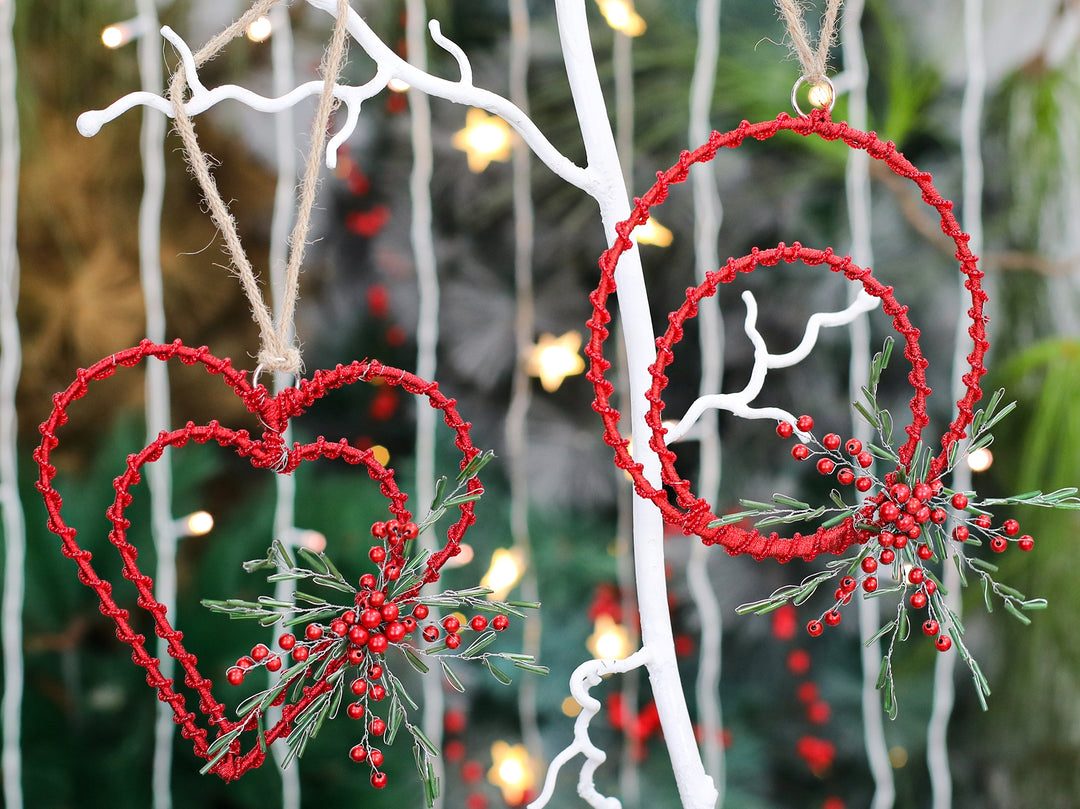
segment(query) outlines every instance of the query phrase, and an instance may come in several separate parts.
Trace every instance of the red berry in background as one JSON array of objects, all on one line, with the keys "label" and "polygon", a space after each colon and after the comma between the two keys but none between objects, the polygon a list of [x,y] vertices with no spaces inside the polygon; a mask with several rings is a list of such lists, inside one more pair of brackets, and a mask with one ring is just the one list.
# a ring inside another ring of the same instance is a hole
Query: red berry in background
[{"label": "red berry in background", "polygon": [[928,619],[923,623],[922,628],[923,633],[929,636],[936,635],[939,631],[939,625],[937,621],[932,619]]},{"label": "red berry in background", "polygon": [[294,661],[299,662],[303,662],[307,660],[310,654],[309,648],[301,646],[293,649],[291,655]]},{"label": "red berry in background", "polygon": [[386,636],[381,634],[375,634],[370,637],[368,643],[368,647],[373,653],[380,654],[386,651],[388,647],[388,640]]},{"label": "red berry in background", "polygon": [[890,548],[885,548],[879,555],[880,562],[884,564],[891,564],[895,559],[895,552]]},{"label": "red berry in background", "polygon": [[796,444],[791,451],[792,457],[798,460],[805,460],[810,454],[810,449],[804,444]]},{"label": "red berry in background", "polygon": [[954,528],[953,532],[953,536],[957,541],[964,542],[969,538],[970,532],[967,526],[959,525]]},{"label": "red berry in background", "polygon": [[1018,546],[1021,551],[1029,551],[1033,549],[1034,541],[1033,537],[1029,535],[1023,535],[1018,541]]},{"label": "red berry in background", "polygon": [[923,502],[933,496],[933,488],[928,484],[924,482],[920,482],[915,485],[912,491],[914,496]]},{"label": "red berry in background", "polygon": [[807,706],[807,717],[810,722],[814,724],[825,724],[831,718],[831,710],[828,703],[819,700]]},{"label": "red berry in background", "polygon": [[967,496],[963,493],[957,492],[951,497],[951,503],[954,509],[963,510],[967,507],[969,501]]},{"label": "red berry in background", "polygon": [[288,632],[288,634],[283,634],[278,640],[278,644],[280,648],[286,651],[292,650],[296,643],[296,636]]},{"label": "red berry in background", "polygon": [[805,674],[810,670],[811,664],[811,659],[809,654],[806,650],[800,649],[794,649],[788,655],[786,662],[787,667],[790,672],[797,676],[801,676]]},{"label": "red berry in background", "polygon": [[825,447],[827,449],[831,451],[835,451],[839,449],[842,440],[840,436],[834,433],[829,433],[824,436],[822,443]]},{"label": "red berry in background", "polygon": [[445,640],[447,647],[451,649],[456,649],[460,646],[461,642],[461,636],[456,634],[449,634]]},{"label": "red berry in background", "polygon": [[381,546],[374,546],[369,549],[368,555],[370,560],[376,564],[380,564],[386,559],[386,550]]},{"label": "red berry in background", "polygon": [[386,600],[386,593],[379,591],[375,591],[370,594],[368,601],[370,606],[377,609],[382,607]]},{"label": "red berry in background", "polygon": [[819,473],[825,475],[831,474],[835,468],[835,462],[828,458],[821,458],[817,463],[816,467]]},{"label": "red berry in background", "polygon": [[268,647],[263,644],[258,644],[252,648],[250,656],[254,661],[260,661],[266,658],[270,654]]},{"label": "red berry in background", "polygon": [[927,544],[920,544],[916,551],[918,557],[923,560],[930,560],[933,556],[933,551]]},{"label": "red berry in background", "polygon": [[927,595],[921,591],[919,592],[913,593],[909,600],[911,607],[915,609],[921,609],[925,607],[927,603]]},{"label": "red berry in background", "polygon": [[866,556],[861,563],[861,569],[867,573],[872,573],[876,571],[878,566],[878,561],[871,556]]},{"label": "red berry in background", "polygon": [[317,640],[321,638],[324,632],[322,627],[317,624],[309,624],[305,630],[305,637],[309,640]]},{"label": "red berry in background", "polygon": [[814,426],[814,419],[808,415],[800,415],[796,422],[796,427],[803,432],[808,432],[812,430]]},{"label": "red berry in background", "polygon": [[862,451],[863,447],[862,443],[858,439],[852,438],[845,443],[845,449],[849,455],[857,455]]},{"label": "red berry in background", "polygon": [[482,632],[487,628],[488,622],[487,617],[480,615],[475,615],[470,622],[470,627],[477,632]]},{"label": "red berry in background", "polygon": [[384,761],[384,755],[381,750],[374,748],[370,748],[368,755],[369,759],[372,766],[378,767],[382,765]]},{"label": "red berry in background", "polygon": [[413,608],[412,615],[418,620],[423,620],[429,615],[429,610],[427,606],[423,604],[418,604]]},{"label": "red berry in background", "polygon": [[362,703],[356,702],[358,703],[350,703],[347,709],[347,714],[350,719],[357,720],[361,719],[365,713],[365,708]]},{"label": "red berry in background", "polygon": [[372,574],[368,573],[360,577],[359,582],[362,589],[370,590],[374,588],[377,582],[376,577]]},{"label": "red berry in background", "polygon": [[354,762],[361,763],[365,761],[368,757],[368,751],[361,743],[351,748],[349,755]]},{"label": "red berry in background", "polygon": [[364,646],[368,641],[370,634],[366,628],[360,625],[353,625],[348,632],[348,640],[357,646]]},{"label": "red berry in background", "polygon": [[935,642],[936,648],[941,652],[947,651],[951,648],[952,642],[950,637],[946,635],[940,635]]},{"label": "red berry in background", "polygon": [[393,621],[398,618],[400,611],[398,605],[393,603],[385,604],[381,609],[381,614],[384,621]]},{"label": "red berry in background", "polygon": [[277,654],[271,654],[266,659],[265,665],[267,670],[271,672],[276,672],[280,670],[282,666],[282,660]]},{"label": "red berry in background", "polygon": [[429,642],[435,642],[438,638],[440,633],[437,627],[433,626],[424,627],[423,633],[422,633],[425,640]]},{"label": "red berry in background", "polygon": [[849,468],[846,467],[839,470],[837,477],[838,482],[842,485],[851,485],[855,479],[855,473]]},{"label": "red berry in background", "polygon": [[1009,536],[1014,536],[1019,532],[1020,528],[1018,521],[1014,519],[1007,519],[1003,524],[1004,533]]},{"label": "red berry in background", "polygon": [[991,539],[990,544],[991,550],[997,553],[1004,552],[1007,548],[1008,542],[1004,537],[996,536]]},{"label": "red berry in background", "polygon": [[361,678],[356,678],[350,685],[350,690],[354,695],[361,696],[367,691],[367,681]]},{"label": "red berry in background", "polygon": [[817,620],[812,620],[807,625],[807,633],[813,637],[821,636],[823,629],[822,623]]},{"label": "red berry in background", "polygon": [[864,450],[856,455],[856,460],[862,468],[867,468],[871,466],[873,462],[873,455],[868,451]]},{"label": "red berry in background", "polygon": [[900,510],[896,504],[890,501],[886,501],[880,505],[878,510],[881,519],[886,523],[891,523],[897,519],[900,515]]},{"label": "red berry in background", "polygon": [[873,486],[873,480],[869,477],[860,477],[855,480],[855,488],[860,492],[867,492]]},{"label": "red berry in background", "polygon": [[925,578],[925,572],[922,568],[914,567],[909,572],[907,577],[910,583],[915,584],[919,584],[923,582]]},{"label": "red berry in background", "polygon": [[911,491],[910,487],[902,483],[898,483],[889,488],[890,494],[897,503],[902,504],[907,502],[911,495]]},{"label": "red berry in background", "polygon": [[878,584],[878,579],[873,576],[868,576],[863,582],[862,586],[864,590],[869,593],[876,591]]},{"label": "red berry in background", "polygon": [[378,609],[370,608],[362,612],[359,619],[362,627],[370,630],[378,627],[382,622],[383,618],[381,613]]},{"label": "red berry in background", "polygon": [[232,667],[227,670],[226,679],[230,685],[237,686],[243,683],[245,675],[244,670],[238,667]]},{"label": "red berry in background", "polygon": [[388,778],[385,772],[374,772],[371,776],[370,781],[373,787],[380,790],[386,786]]},{"label": "red berry in background", "polygon": [[497,615],[492,620],[491,624],[493,629],[497,631],[503,631],[509,626],[509,618],[505,615]]},{"label": "red berry in background", "polygon": [[776,428],[776,434],[782,438],[789,438],[793,433],[793,428],[791,424],[787,422],[779,422]]},{"label": "red berry in background", "polygon": [[405,626],[402,622],[394,621],[385,626],[384,632],[388,641],[394,643],[398,643],[404,638],[407,633]]},{"label": "red berry in background", "polygon": [[945,522],[947,518],[947,512],[941,508],[936,508],[931,511],[930,515],[930,519],[932,523],[939,525]]},{"label": "red berry in background", "polygon": [[823,617],[825,623],[830,626],[837,626],[841,621],[841,615],[834,610],[826,613]]},{"label": "red berry in background", "polygon": [[979,527],[985,529],[989,529],[992,523],[992,519],[990,515],[986,514],[979,514],[975,520],[975,524]]},{"label": "red berry in background", "polygon": [[460,628],[460,621],[455,615],[448,615],[443,619],[442,624],[445,629],[448,633],[456,633]]},{"label": "red berry in background", "polygon": [[379,684],[371,684],[369,690],[369,695],[372,700],[377,702],[385,699],[386,691],[385,687]]}]

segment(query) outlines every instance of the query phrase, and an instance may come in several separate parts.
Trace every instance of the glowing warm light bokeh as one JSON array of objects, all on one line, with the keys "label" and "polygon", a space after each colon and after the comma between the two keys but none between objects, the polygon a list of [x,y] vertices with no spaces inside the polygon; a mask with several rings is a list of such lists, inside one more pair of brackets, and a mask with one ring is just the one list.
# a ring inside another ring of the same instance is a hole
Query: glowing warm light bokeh
[{"label": "glowing warm light bokeh", "polygon": [[582,707],[571,695],[565,698],[561,704],[561,709],[564,715],[572,718],[577,716],[581,712]]},{"label": "glowing warm light bokeh", "polygon": [[559,388],[566,377],[582,373],[585,369],[585,361],[579,354],[583,340],[579,332],[569,331],[558,337],[546,333],[541,336],[526,359],[526,373],[539,378],[545,391],[553,392]]},{"label": "glowing warm light bokeh", "polygon": [[384,466],[387,465],[390,459],[390,454],[387,448],[382,445],[373,445],[370,449],[376,461]]},{"label": "glowing warm light bokeh", "polygon": [[646,29],[646,23],[636,12],[633,8],[632,3],[627,0],[598,0],[599,7],[609,26],[618,31],[630,37],[635,37],[644,33]]},{"label": "glowing warm light bokeh", "polygon": [[452,146],[465,152],[469,169],[475,173],[483,172],[491,161],[505,162],[511,157],[511,128],[502,118],[487,115],[483,110],[472,108],[467,113],[466,126],[452,136]]},{"label": "glowing warm light bokeh", "polygon": [[128,42],[132,40],[132,35],[131,26],[122,23],[111,25],[103,30],[101,36],[102,43],[108,48],[113,49],[120,47]]},{"label": "glowing warm light bokeh", "polygon": [[488,773],[488,780],[502,791],[504,801],[510,806],[519,806],[524,802],[526,795],[535,787],[535,775],[524,744],[510,745],[503,741],[495,741],[491,749],[493,764]]},{"label": "glowing warm light bokeh", "polygon": [[520,551],[499,548],[494,551],[490,567],[481,580],[480,585],[493,591],[486,597],[490,600],[504,600],[510,591],[520,578],[523,571],[523,562]]},{"label": "glowing warm light bokeh", "polygon": [[609,615],[601,614],[597,618],[594,624],[594,633],[587,639],[586,646],[596,659],[622,659],[628,656],[631,652],[629,635],[626,629],[614,621]]},{"label": "glowing warm light bokeh", "polygon": [[672,231],[659,223],[651,217],[647,222],[634,230],[634,235],[638,243],[653,245],[660,247],[666,247],[670,246],[673,240],[673,235]]},{"label": "glowing warm light bokeh", "polygon": [[406,92],[410,87],[408,83],[398,78],[391,78],[387,84],[388,89],[394,92]]},{"label": "glowing warm light bokeh", "polygon": [[462,542],[459,546],[459,553],[455,556],[449,558],[444,566],[447,568],[460,568],[470,563],[474,558],[474,551],[471,545]]},{"label": "glowing warm light bokeh", "polygon": [[967,463],[970,469],[974,472],[983,472],[990,468],[993,462],[993,456],[990,450],[986,448],[980,448],[970,453],[967,458]]},{"label": "glowing warm light bokeh", "polygon": [[200,510],[192,513],[185,517],[183,521],[185,532],[191,536],[201,536],[210,532],[214,526],[214,518],[210,513],[204,510]]},{"label": "glowing warm light bokeh", "polygon": [[317,553],[323,552],[327,545],[327,539],[324,534],[316,530],[310,529],[301,532],[299,539],[299,544],[304,547]]},{"label": "glowing warm light bokeh", "polygon": [[248,39],[254,42],[263,42],[271,36],[273,30],[271,20],[266,16],[260,16],[249,25],[246,31],[246,35]]}]

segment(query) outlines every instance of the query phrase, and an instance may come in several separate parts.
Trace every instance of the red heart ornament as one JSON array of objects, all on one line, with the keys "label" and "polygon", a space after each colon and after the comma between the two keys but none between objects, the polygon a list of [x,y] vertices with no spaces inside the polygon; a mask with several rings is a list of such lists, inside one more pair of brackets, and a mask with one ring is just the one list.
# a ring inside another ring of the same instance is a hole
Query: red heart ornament
[{"label": "red heart ornament", "polygon": [[[708,274],[703,284],[688,290],[684,306],[668,315],[669,328],[657,341],[657,360],[649,369],[654,381],[647,395],[650,405],[646,420],[652,432],[650,445],[660,458],[662,486],[658,488],[648,481],[628,450],[629,441],[618,432],[620,413],[609,403],[614,388],[604,375],[610,364],[602,355],[611,316],[606,307],[607,298],[616,290],[615,272],[620,256],[634,245],[629,234],[648,220],[650,209],[665,202],[671,185],[686,181],[691,165],[711,161],[721,148],[738,148],[746,138],[764,141],[783,131],[845,143],[849,148],[863,150],[901,177],[909,179],[922,191],[922,201],[937,211],[942,231],[956,243],[956,256],[971,298],[969,333],[974,346],[967,358],[970,370],[963,378],[967,390],[956,404],[957,414],[941,439],[941,452],[930,462],[926,483],[934,483],[947,470],[949,450],[966,435],[975,404],[981,398],[980,379],[986,372],[983,361],[987,347],[983,306],[987,297],[981,286],[982,273],[968,246],[969,239],[952,214],[952,204],[938,193],[929,174],[918,170],[890,143],[840,122],[833,122],[826,111],[818,110],[795,119],[783,113],[777,119],[753,124],[745,121],[736,129],[725,133],[713,132],[708,142],[693,151],[684,151],[675,165],[657,175],[657,181],[636,203],[630,218],[616,225],[617,240],[600,258],[601,280],[590,297],[594,312],[588,323],[592,335],[585,351],[591,362],[588,376],[595,389],[593,408],[603,417],[605,441],[614,449],[616,465],[630,474],[639,495],[654,502],[668,522],[702,538],[706,544],[719,544],[733,555],[747,553],[758,559],[770,557],[785,561],[798,556],[809,560],[821,553],[841,553],[856,542],[865,542],[871,534],[857,530],[851,518],[832,528],[818,528],[813,535],[788,537],[745,530],[736,525],[710,526],[718,520],[709,503],[693,494],[689,483],[674,470],[675,453],[667,447],[660,413],[664,405],[661,395],[668,382],[663,369],[673,360],[673,347],[681,340],[684,322],[697,315],[698,301],[714,294],[718,286],[756,268],[800,261],[810,266],[823,264],[862,284],[866,292],[882,300],[885,313],[892,317],[895,330],[905,339],[904,354],[913,367],[908,379],[915,392],[910,405],[912,416],[907,442],[896,451],[901,461],[895,473],[909,471],[927,417],[924,404],[931,392],[924,375],[927,364],[919,346],[919,332],[907,318],[908,308],[897,301],[892,288],[879,282],[870,272],[831,252],[805,248],[797,243],[766,250],[755,249],[749,256],[728,260],[726,266]],[[868,499],[875,506],[886,496],[880,492]]]},{"label": "red heart ornament", "polygon": [[[191,423],[160,436],[127,459],[127,470],[115,480],[116,498],[105,514],[113,525],[108,538],[122,557],[124,577],[133,582],[138,592],[137,604],[152,615],[156,633],[168,642],[168,650],[184,671],[184,684],[199,695],[198,709],[219,738],[244,724],[243,732],[257,729],[259,717],[252,712],[237,722],[226,718],[225,707],[212,694],[212,681],[198,672],[196,656],[183,647],[182,634],[170,625],[165,607],[155,599],[152,579],[139,571],[136,548],[126,540],[130,523],[123,513],[133,500],[131,490],[140,480],[142,467],[159,459],[166,447],[183,447],[188,441],[217,443],[248,459],[252,466],[288,475],[303,462],[326,458],[364,467],[389,502],[389,509],[402,525],[411,520],[404,495],[395,484],[393,471],[380,464],[369,450],[359,449],[344,439],[333,443],[322,437],[310,443],[286,446],[281,435],[290,421],[332,390],[356,383],[376,380],[428,398],[430,405],[442,411],[445,423],[453,430],[464,468],[479,452],[471,443],[468,424],[459,417],[455,401],[442,395],[436,384],[370,359],[320,371],[272,397],[264,386],[249,384],[245,372],[232,368],[230,360],[213,357],[205,346],[194,350],[177,341],[166,346],[145,341],[78,371],[72,385],[53,396],[53,413],[39,428],[44,438],[33,454],[41,472],[37,484],[48,510],[48,529],[62,539],[62,552],[77,563],[80,580],[98,594],[101,612],[115,621],[118,638],[131,647],[134,662],[146,669],[147,683],[171,706],[183,737],[192,740],[195,754],[210,761],[208,729],[198,724],[196,714],[187,710],[185,698],[160,671],[159,661],[147,652],[145,637],[134,632],[128,621],[129,613],[112,599],[112,585],[95,574],[90,553],[78,545],[75,528],[68,526],[61,515],[62,497],[51,485],[56,472],[49,455],[60,444],[56,432],[68,421],[68,407],[87,393],[90,384],[111,377],[118,368],[135,366],[146,358],[200,366],[232,389],[265,427],[261,437],[253,438],[248,431],[228,428],[215,421],[199,426]],[[265,745],[291,734],[293,720],[314,700],[332,688],[329,678],[349,662],[344,654],[329,663],[322,675],[304,687],[298,700],[282,705],[282,718],[245,752],[238,738],[211,769],[228,782],[265,761]],[[475,520],[472,501],[459,504],[460,517],[447,531],[445,545],[428,559],[421,582],[395,597],[395,603],[414,600],[422,584],[435,581],[444,562],[459,552],[460,539]],[[467,480],[467,491],[474,494],[482,490],[478,478]]]}]

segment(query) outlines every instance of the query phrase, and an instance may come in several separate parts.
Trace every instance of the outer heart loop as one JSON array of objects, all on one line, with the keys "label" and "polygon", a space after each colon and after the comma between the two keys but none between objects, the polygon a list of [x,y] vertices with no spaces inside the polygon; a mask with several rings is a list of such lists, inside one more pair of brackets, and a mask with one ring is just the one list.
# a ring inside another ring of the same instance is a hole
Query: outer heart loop
[{"label": "outer heart loop", "polygon": [[[901,177],[909,179],[922,191],[922,200],[938,212],[942,231],[956,243],[956,256],[971,300],[969,333],[974,346],[967,358],[970,370],[963,378],[966,390],[956,404],[957,414],[941,439],[941,452],[931,460],[925,482],[935,482],[947,469],[950,449],[964,437],[973,417],[973,407],[981,397],[980,380],[986,372],[983,362],[987,346],[983,308],[987,296],[981,288],[982,273],[968,246],[969,239],[952,214],[952,203],[940,197],[929,174],[918,170],[890,143],[830,119],[826,111],[818,110],[795,119],[783,113],[775,120],[752,124],[745,121],[728,133],[713,132],[707,143],[693,151],[683,152],[675,166],[657,174],[657,182],[638,200],[630,217],[616,226],[616,241],[600,258],[601,280],[590,297],[594,312],[588,323],[592,335],[585,352],[591,360],[588,375],[595,392],[593,407],[603,418],[606,442],[615,450],[615,463],[631,475],[637,494],[656,503],[667,521],[701,537],[706,544],[720,544],[733,555],[746,553],[758,558],[771,557],[784,561],[798,556],[808,560],[821,553],[841,553],[853,543],[869,537],[856,531],[850,519],[830,529],[818,529],[813,535],[784,538],[775,533],[766,536],[734,526],[708,527],[717,519],[711,506],[690,491],[690,484],[674,471],[675,454],[665,445],[660,416],[664,404],[660,396],[668,381],[663,371],[673,358],[672,347],[681,339],[683,322],[696,315],[698,301],[715,293],[717,286],[759,266],[800,260],[808,264],[827,264],[832,270],[861,283],[868,294],[880,298],[895,327],[906,340],[904,355],[913,364],[909,380],[915,392],[911,401],[912,423],[906,428],[907,440],[897,451],[901,464],[897,471],[909,472],[927,417],[924,403],[931,392],[925,381],[925,361],[918,342],[919,333],[907,319],[907,309],[896,301],[891,287],[882,284],[867,270],[855,266],[849,257],[839,258],[830,251],[811,250],[796,244],[763,251],[756,248],[749,256],[731,260],[698,287],[688,290],[686,304],[669,315],[670,327],[657,342],[657,361],[649,368],[654,381],[647,395],[650,405],[646,421],[652,431],[651,446],[661,459],[661,486],[657,487],[644,477],[641,465],[629,454],[628,440],[619,433],[620,413],[610,405],[613,386],[604,376],[611,363],[603,355],[603,345],[609,335],[607,301],[616,288],[615,273],[620,256],[633,246],[631,232],[648,220],[651,208],[665,202],[671,185],[686,181],[691,165],[710,162],[721,148],[738,148],[746,139],[767,140],[783,130],[845,143],[849,148],[863,150]],[[671,500],[668,489],[675,491],[675,503]]]},{"label": "outer heart loop", "polygon": [[[185,698],[160,671],[159,660],[148,654],[145,637],[135,632],[129,622],[129,612],[114,602],[111,583],[98,577],[92,565],[90,553],[78,545],[75,528],[68,526],[61,515],[62,498],[51,484],[57,472],[49,457],[59,443],[56,433],[67,421],[69,405],[86,394],[90,383],[109,378],[120,367],[132,367],[147,358],[202,366],[209,374],[220,375],[266,428],[260,438],[254,438],[245,430],[233,430],[215,421],[199,426],[192,424],[160,435],[140,451],[129,456],[125,472],[115,479],[116,497],[105,513],[112,525],[109,539],[122,557],[124,577],[133,582],[138,594],[137,605],[151,614],[157,634],[167,641],[168,649],[184,672],[184,685],[199,695],[198,709],[219,737],[244,724],[244,730],[257,731],[257,718],[253,713],[235,722],[225,716],[225,706],[213,697],[211,680],[199,673],[196,656],[184,648],[182,634],[170,625],[165,607],[154,596],[152,579],[139,571],[136,548],[128,542],[125,510],[133,501],[131,489],[139,483],[143,467],[160,459],[165,448],[214,442],[248,459],[252,466],[289,474],[302,462],[326,458],[363,466],[389,502],[389,508],[397,521],[408,522],[407,496],[397,488],[393,471],[380,464],[369,450],[361,450],[344,439],[333,443],[320,436],[315,442],[286,447],[281,434],[290,421],[335,388],[376,379],[428,398],[431,406],[443,411],[444,421],[455,433],[455,444],[462,453],[462,469],[479,453],[469,438],[470,425],[459,417],[454,400],[441,395],[436,384],[372,360],[317,372],[297,388],[287,388],[274,397],[262,386],[250,386],[244,372],[233,369],[229,360],[216,358],[205,348],[192,349],[177,341],[166,346],[143,341],[139,346],[120,352],[76,373],[76,380],[64,391],[54,395],[52,416],[39,427],[43,437],[33,456],[41,469],[37,485],[48,510],[48,528],[62,539],[62,552],[77,563],[79,579],[98,594],[101,612],[115,621],[118,638],[131,647],[134,662],[146,669],[147,682],[171,708],[184,738],[192,740],[195,754],[209,760],[208,729],[197,724],[196,714],[187,710]],[[344,656],[331,662],[321,676],[305,687],[297,701],[282,705],[282,719],[261,733],[264,738],[244,752],[238,739],[212,770],[225,780],[234,779],[265,761],[265,744],[290,735],[293,720],[310,703],[331,688],[330,677],[348,663]],[[413,600],[423,583],[435,581],[443,564],[459,551],[460,539],[475,519],[472,501],[459,505],[460,518],[448,529],[446,544],[429,559],[421,582],[395,598],[398,603]],[[467,491],[477,493],[482,486],[475,476],[467,482]]]}]

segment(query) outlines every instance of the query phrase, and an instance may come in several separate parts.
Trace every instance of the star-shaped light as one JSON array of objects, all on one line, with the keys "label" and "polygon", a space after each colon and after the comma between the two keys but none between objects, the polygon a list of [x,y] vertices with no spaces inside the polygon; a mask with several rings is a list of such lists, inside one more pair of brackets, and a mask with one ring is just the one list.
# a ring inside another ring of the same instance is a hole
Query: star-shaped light
[{"label": "star-shaped light", "polygon": [[491,749],[493,764],[488,773],[488,780],[502,791],[504,801],[510,806],[520,806],[535,785],[535,776],[525,746],[521,744],[511,745],[503,741],[495,741]]},{"label": "star-shaped light", "polygon": [[541,336],[526,360],[526,373],[539,378],[545,391],[553,392],[559,388],[566,377],[582,373],[585,368],[585,362],[579,353],[582,343],[581,334],[575,331],[569,331],[559,337],[546,333]]},{"label": "star-shaped light", "polygon": [[469,168],[473,173],[483,172],[492,160],[506,162],[511,157],[511,129],[503,119],[496,116],[490,116],[480,109],[472,108],[467,112],[466,126],[453,135],[452,144],[455,148],[465,151]]}]

